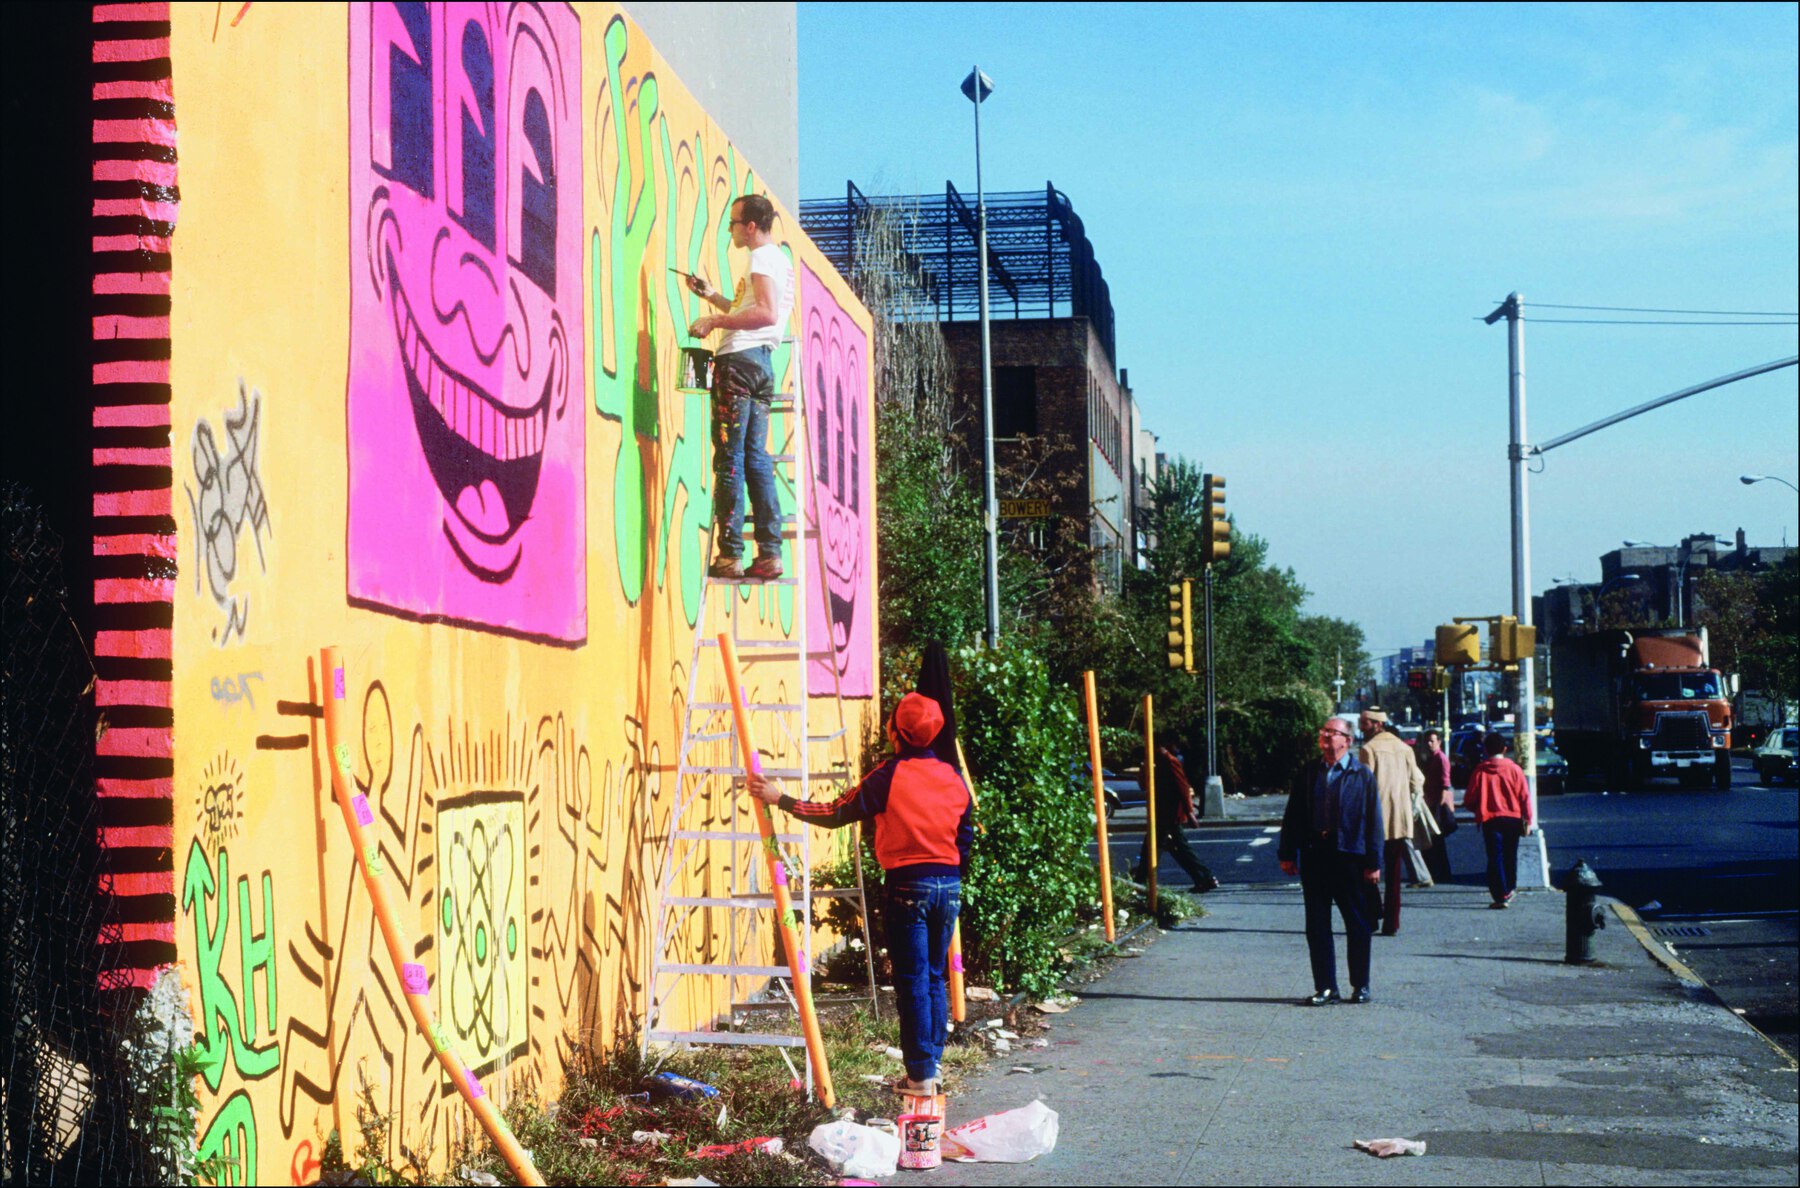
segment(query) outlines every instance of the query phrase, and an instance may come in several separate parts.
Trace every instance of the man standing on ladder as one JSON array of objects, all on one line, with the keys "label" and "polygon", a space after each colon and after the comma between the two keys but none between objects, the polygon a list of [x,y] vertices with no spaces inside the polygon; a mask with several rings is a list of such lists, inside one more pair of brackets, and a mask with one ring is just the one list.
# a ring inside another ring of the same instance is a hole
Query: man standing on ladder
[{"label": "man standing on ladder", "polygon": [[778,806],[804,823],[833,828],[864,819],[874,821],[874,850],[884,872],[884,915],[907,1078],[895,1087],[904,1093],[935,1095],[943,1046],[948,1035],[947,958],[952,933],[960,908],[961,874],[966,867],[973,834],[972,797],[960,774],[928,749],[945,723],[937,702],[916,692],[903,696],[888,725],[889,738],[898,753],[833,802],[798,802],[756,772],[746,776],[748,790],[758,801]]},{"label": "man standing on ladder", "polygon": [[[715,557],[708,571],[711,578],[771,580],[782,576],[780,520],[775,472],[766,446],[773,391],[772,351],[782,340],[793,302],[794,270],[787,256],[771,237],[775,209],[765,196],[750,194],[733,202],[730,225],[733,246],[750,250],[749,269],[730,302],[702,276],[687,277],[689,289],[722,313],[696,318],[689,330],[694,339],[703,339],[717,329],[725,332],[714,360],[712,386]],[[743,497],[746,486],[755,526],[757,557],[747,570],[743,567]]]}]

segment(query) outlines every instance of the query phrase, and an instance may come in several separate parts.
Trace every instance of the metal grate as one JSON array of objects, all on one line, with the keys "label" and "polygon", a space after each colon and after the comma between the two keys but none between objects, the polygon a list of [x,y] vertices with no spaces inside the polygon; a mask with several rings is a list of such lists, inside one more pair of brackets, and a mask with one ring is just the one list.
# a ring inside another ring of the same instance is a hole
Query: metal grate
[{"label": "metal grate", "polygon": [[1658,750],[1704,750],[1710,748],[1711,743],[1708,719],[1704,713],[1683,712],[1658,714],[1652,748]]},{"label": "metal grate", "polygon": [[[987,193],[988,271],[992,287],[990,316],[997,318],[1088,317],[1109,358],[1115,357],[1113,308],[1109,290],[1083,225],[1067,196],[1048,183],[1042,190]],[[800,214],[802,228],[839,271],[856,283],[860,236],[869,209],[882,207],[896,213],[904,241],[903,266],[910,283],[927,295],[930,316],[939,321],[972,320],[977,316],[980,273],[976,201],[947,182],[943,194],[868,198],[850,181],[843,198],[802,200]]]},{"label": "metal grate", "polygon": [[1709,929],[1697,926],[1667,926],[1654,929],[1655,936],[1666,939],[1685,938],[1691,939],[1712,935]]}]

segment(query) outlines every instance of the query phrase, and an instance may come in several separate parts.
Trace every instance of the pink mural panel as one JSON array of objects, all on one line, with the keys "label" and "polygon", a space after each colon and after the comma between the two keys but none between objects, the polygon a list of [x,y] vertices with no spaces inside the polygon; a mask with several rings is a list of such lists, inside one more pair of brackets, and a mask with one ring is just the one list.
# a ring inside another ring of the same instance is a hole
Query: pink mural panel
[{"label": "pink mural panel", "polygon": [[421,619],[445,621],[554,642],[578,643],[586,636],[581,231],[580,44],[577,18],[566,5],[376,3],[350,7],[350,147],[351,313],[348,406],[349,475],[348,594],[353,601]]},{"label": "pink mural panel", "polygon": [[[843,696],[874,696],[873,656],[876,595],[870,561],[875,507],[873,481],[873,426],[868,422],[868,344],[863,331],[810,268],[801,267],[803,327],[801,365],[815,478],[814,498],[824,544],[825,564],[821,573],[817,550],[808,550],[808,637],[817,640],[830,636]],[[824,660],[810,667],[808,688],[815,695],[833,692],[833,673]]]}]

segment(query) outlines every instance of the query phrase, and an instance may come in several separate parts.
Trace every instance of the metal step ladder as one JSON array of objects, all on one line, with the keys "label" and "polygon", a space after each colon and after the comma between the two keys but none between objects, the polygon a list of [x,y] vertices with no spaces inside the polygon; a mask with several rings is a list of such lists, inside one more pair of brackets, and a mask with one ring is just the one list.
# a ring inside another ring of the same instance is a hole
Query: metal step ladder
[{"label": "metal step ladder", "polygon": [[[806,421],[799,381],[770,404],[784,428],[772,456],[782,508],[783,577],[765,582],[706,579],[689,668],[676,787],[654,913],[644,1052],[657,1044],[773,1046],[780,1050],[805,1046],[773,916],[774,894],[766,885],[759,835],[741,780],[746,775],[725,683],[717,634],[729,631],[737,653],[752,732],[759,744],[763,772],[799,800],[837,797],[855,777],[853,745],[832,646],[835,630],[828,591],[810,589],[803,543],[811,540],[824,573],[824,545],[815,506],[816,480],[805,438]],[[866,987],[861,993],[813,998],[815,1005],[852,1002],[878,1007],[858,827],[829,832],[805,827],[773,809],[786,867],[800,873],[799,888],[790,887],[811,974],[815,899],[849,900],[862,934]],[[852,854],[854,887],[814,889],[814,846]],[[815,708],[807,689],[808,667],[826,660],[834,681],[835,725],[815,731]],[[808,598],[818,598],[827,638],[809,639]],[[685,1031],[669,1024],[671,1016],[705,1021]],[[813,1069],[803,1056],[805,1090],[813,1092]],[[792,591],[788,625],[783,629],[783,592]],[[783,1013],[794,1026],[782,1031],[774,1011]],[[710,563],[715,526],[709,534],[706,555]]]}]

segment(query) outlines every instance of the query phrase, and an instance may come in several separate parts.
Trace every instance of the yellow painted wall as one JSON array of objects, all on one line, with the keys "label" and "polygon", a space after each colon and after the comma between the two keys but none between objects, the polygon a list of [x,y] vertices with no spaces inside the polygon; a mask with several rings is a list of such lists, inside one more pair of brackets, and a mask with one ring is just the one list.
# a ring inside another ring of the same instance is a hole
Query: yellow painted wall
[{"label": "yellow painted wall", "polygon": [[[477,483],[455,500],[418,486],[420,438],[409,431],[359,436],[354,401],[390,398],[356,338],[374,332],[365,246],[375,219],[354,178],[369,150],[350,113],[367,98],[385,55],[358,75],[346,47],[396,23],[386,4],[362,21],[337,5],[254,5],[234,27],[208,5],[174,6],[172,45],[181,206],[172,248],[172,407],[179,556],[173,642],[176,938],[209,1055],[202,1149],[232,1155],[255,1182],[302,1182],[331,1128],[352,1136],[360,1092],[397,1119],[392,1142],[439,1159],[472,1122],[412,1028],[323,777],[319,648],[343,649],[356,786],[370,800],[391,886],[432,983],[431,1007],[496,1098],[530,1087],[552,1096],[572,1045],[635,1043],[645,1007],[651,908],[662,867],[700,598],[711,488],[708,398],[675,389],[688,318],[669,266],[705,273],[729,291],[748,261],[727,246],[730,199],[758,188],[755,175],[616,5],[554,6],[536,31],[503,5],[430,6],[440,32],[474,21],[502,31],[502,76],[526,78],[522,46],[559,29],[578,78],[561,77],[579,138],[579,171],[558,143],[557,200],[579,207],[578,252],[558,232],[556,285],[568,362],[545,371],[544,296],[506,298],[527,248],[498,243],[500,323],[442,300],[459,282],[430,270],[475,267],[449,253],[420,267],[434,295],[407,294],[433,333],[467,330],[479,352],[504,322],[497,365],[567,386],[548,430],[566,463],[516,530],[524,560],[503,596],[446,569],[440,538],[500,512]],[[809,311],[831,324],[832,361],[788,347],[778,354],[778,389],[822,379],[835,400],[826,453],[835,473],[827,567],[857,620],[835,659],[853,687],[875,688],[870,318],[784,210],[774,235],[818,282],[790,329],[799,340]],[[796,629],[791,592],[746,595],[742,612],[776,635]],[[432,85],[440,116],[459,102],[443,73],[463,58],[440,43]],[[535,168],[508,158],[499,184],[503,208]],[[691,1026],[723,1009],[717,997],[682,1000]],[[848,701],[852,740],[863,736],[873,702]],[[494,413],[494,433],[525,433],[530,417]],[[518,205],[499,211],[499,239],[518,232]],[[511,153],[529,148],[528,120],[512,124]],[[814,695],[833,686],[823,667],[809,684]],[[350,527],[358,490],[371,514]],[[702,813],[729,807],[715,788]],[[718,939],[689,935],[697,953]],[[836,699],[814,699],[829,721]]]}]

